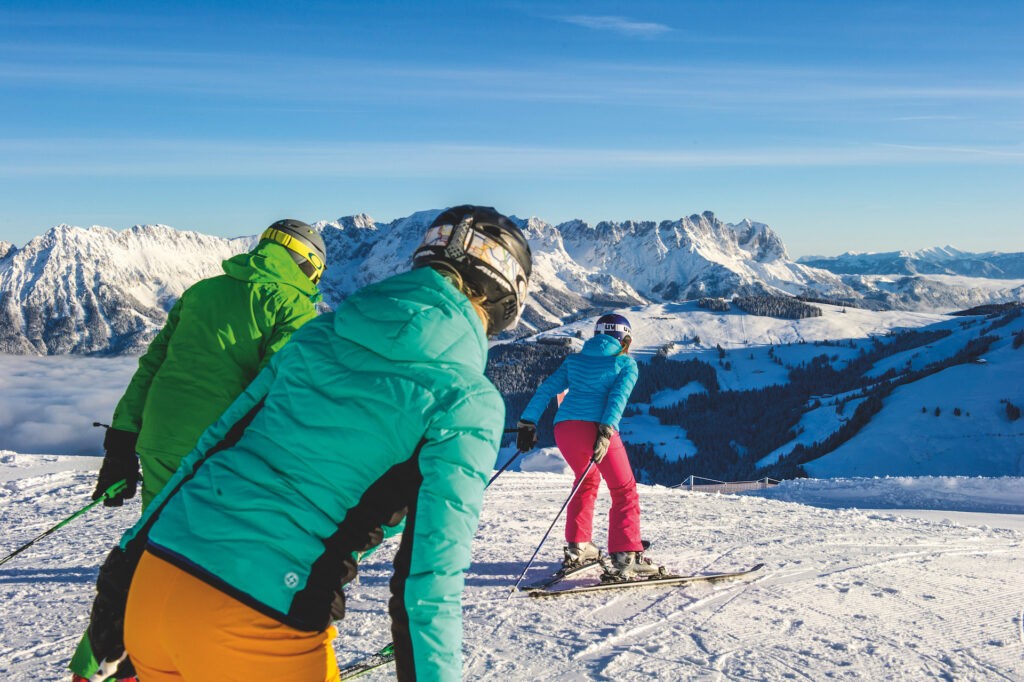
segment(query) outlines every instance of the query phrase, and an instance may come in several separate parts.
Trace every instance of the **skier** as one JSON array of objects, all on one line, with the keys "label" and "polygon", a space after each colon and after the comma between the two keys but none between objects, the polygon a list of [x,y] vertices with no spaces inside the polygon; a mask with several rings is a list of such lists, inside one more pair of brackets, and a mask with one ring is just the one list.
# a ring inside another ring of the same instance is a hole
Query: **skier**
[{"label": "skier", "polygon": [[108,557],[100,572],[89,632],[102,657],[113,661],[126,649],[144,681],[199,679],[336,680],[339,675],[331,644],[337,630],[329,623],[343,614],[343,585],[356,575],[352,554],[379,543],[384,527],[407,521],[395,559],[389,607],[399,679],[458,679],[461,675],[461,594],[487,477],[495,462],[505,416],[501,396],[484,375],[488,337],[515,325],[525,301],[532,260],[528,244],[516,225],[492,208],[466,205],[446,210],[431,224],[413,258],[413,269],[355,292],[335,311],[306,324],[199,441],[170,482]]},{"label": "skier", "polygon": [[185,291],[169,312],[166,324],[150,344],[115,411],[104,441],[105,454],[93,499],[98,499],[109,485],[123,479],[129,483],[125,492],[104,502],[108,506],[118,506],[135,494],[142,464],[142,503],[144,509],[174,473],[183,457],[193,448],[204,429],[214,422],[300,326],[316,316],[315,303],[320,297],[316,284],[325,269],[326,255],[323,238],[307,224],[286,218],[267,227],[254,250],[222,262],[225,274],[200,281]]},{"label": "skier", "polygon": [[[142,472],[142,506],[144,511],[177,469],[181,460],[194,448],[201,433],[218,418],[297,329],[316,316],[315,302],[321,298],[316,285],[327,266],[324,239],[310,226],[297,220],[283,219],[268,226],[251,252],[235,256],[223,262],[224,274],[198,282],[186,290],[171,309],[166,324],[150,344],[117,407],[104,440],[105,455],[93,499],[98,499],[111,484],[123,479],[128,483],[123,494],[103,501],[106,506],[120,506],[137,492],[140,461]],[[69,667],[78,679],[91,677],[98,667],[86,636],[80,641]],[[123,677],[127,679],[130,673],[125,665]]]},{"label": "skier", "polygon": [[625,316],[608,313],[597,320],[593,337],[586,341],[581,351],[566,358],[556,371],[541,384],[523,412],[518,423],[517,448],[527,451],[537,444],[537,422],[552,398],[568,389],[556,412],[554,433],[557,446],[579,481],[590,461],[594,464],[567,507],[563,569],[600,559],[600,550],[592,541],[594,503],[602,477],[607,483],[612,500],[609,516],[608,549],[611,565],[605,569],[612,578],[626,579],[656,574],[659,569],[644,557],[639,525],[639,500],[630,463],[618,432],[620,418],[638,375],[636,362],[627,355],[631,342],[631,327]]}]

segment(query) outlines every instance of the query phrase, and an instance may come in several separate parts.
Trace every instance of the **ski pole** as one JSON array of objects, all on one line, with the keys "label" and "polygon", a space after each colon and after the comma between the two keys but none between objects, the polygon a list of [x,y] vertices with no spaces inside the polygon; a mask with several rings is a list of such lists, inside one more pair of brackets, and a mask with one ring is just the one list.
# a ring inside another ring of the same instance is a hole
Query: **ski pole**
[{"label": "ski pole", "polygon": [[591,459],[583,473],[574,486],[570,494],[547,530],[532,556],[520,575],[507,598],[510,599],[512,595],[518,588],[535,559],[558,519],[576,494],[589,473],[595,462]]},{"label": "ski pole", "polygon": [[491,485],[498,477],[502,473],[521,455],[526,451],[523,450],[517,450],[517,452],[494,474],[485,487],[485,489]]},{"label": "ski pole", "polygon": [[[494,474],[485,487],[485,489],[491,485],[501,473],[503,473],[519,456],[525,452],[524,450],[517,450],[517,452]],[[504,434],[518,433],[519,429],[517,428],[504,429]]]},{"label": "ski pole", "polygon": [[1,565],[31,546],[37,541],[61,528],[103,501],[120,493],[126,488],[126,480],[121,480],[112,485],[98,498],[33,539],[20,547],[0,560]]}]

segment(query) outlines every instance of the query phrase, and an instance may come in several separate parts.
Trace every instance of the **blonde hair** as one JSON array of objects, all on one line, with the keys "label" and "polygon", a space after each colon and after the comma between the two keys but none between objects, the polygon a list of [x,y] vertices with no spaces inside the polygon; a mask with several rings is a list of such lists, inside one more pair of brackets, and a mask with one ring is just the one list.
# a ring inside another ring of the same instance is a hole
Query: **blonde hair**
[{"label": "blonde hair", "polygon": [[490,323],[489,316],[483,306],[487,298],[477,294],[463,278],[460,273],[450,266],[441,262],[433,262],[429,265],[451,282],[455,288],[465,295],[483,324],[485,332],[490,328]]}]

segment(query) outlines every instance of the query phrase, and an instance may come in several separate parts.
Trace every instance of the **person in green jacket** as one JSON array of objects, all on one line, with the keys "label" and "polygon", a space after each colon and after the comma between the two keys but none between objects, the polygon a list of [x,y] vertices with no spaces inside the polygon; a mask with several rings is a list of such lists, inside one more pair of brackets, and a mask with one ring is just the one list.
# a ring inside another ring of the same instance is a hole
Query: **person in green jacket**
[{"label": "person in green jacket", "polygon": [[320,297],[316,284],[325,269],[326,255],[323,239],[310,225],[286,218],[266,228],[254,250],[223,261],[224,274],[198,282],[185,291],[169,312],[166,324],[150,344],[115,411],[104,441],[105,456],[93,497],[97,500],[110,485],[122,479],[128,483],[125,492],[104,501],[107,506],[119,506],[136,494],[140,462],[142,470],[142,504],[144,510],[177,469],[180,462],[195,445],[202,432],[216,420],[298,328],[316,316],[315,303]]},{"label": "person in green jacket", "polygon": [[[146,509],[177,469],[182,459],[194,448],[201,433],[222,414],[297,329],[317,315],[315,305],[320,298],[317,284],[326,267],[326,249],[321,235],[299,220],[285,219],[268,226],[251,252],[240,254],[222,262],[224,274],[203,280],[187,289],[169,312],[166,324],[150,344],[116,409],[104,440],[105,455],[93,497],[97,500],[110,485],[124,479],[127,484],[123,494],[104,500],[106,506],[120,506],[135,495],[142,467],[142,509]],[[80,641],[69,666],[77,679],[92,677],[98,666],[87,636]],[[127,667],[121,671],[125,679],[129,673]]]},{"label": "person in green jacket", "polygon": [[108,557],[100,572],[90,626],[91,639],[108,662],[128,653],[143,680],[219,679],[336,680],[339,674],[331,645],[341,585],[355,576],[352,554],[379,543],[384,527],[407,523],[394,562],[389,608],[399,680],[450,680],[462,678],[461,595],[487,478],[494,466],[504,423],[504,403],[486,376],[487,338],[515,325],[524,305],[531,268],[530,248],[516,225],[490,207],[459,206],[440,213],[413,257],[413,269],[355,292],[335,311],[306,324],[199,441],[170,482]]}]

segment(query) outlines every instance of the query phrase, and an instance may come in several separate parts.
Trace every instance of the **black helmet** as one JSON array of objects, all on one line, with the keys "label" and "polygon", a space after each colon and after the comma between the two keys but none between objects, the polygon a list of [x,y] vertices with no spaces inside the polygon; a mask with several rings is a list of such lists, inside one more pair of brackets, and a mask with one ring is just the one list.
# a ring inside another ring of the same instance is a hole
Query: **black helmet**
[{"label": "black helmet", "polygon": [[490,207],[462,205],[444,210],[433,222],[426,232],[422,242],[413,255],[413,267],[435,266],[439,270],[449,269],[457,272],[474,293],[485,298],[483,305],[489,319],[487,334],[492,336],[515,325],[525,304],[529,279],[532,269],[532,258],[529,246],[523,234],[513,222]]},{"label": "black helmet", "polygon": [[316,285],[326,269],[326,249],[322,236],[308,224],[294,219],[283,219],[272,224],[261,234],[260,241],[267,240],[280,244],[287,249],[292,258],[306,276]]}]

